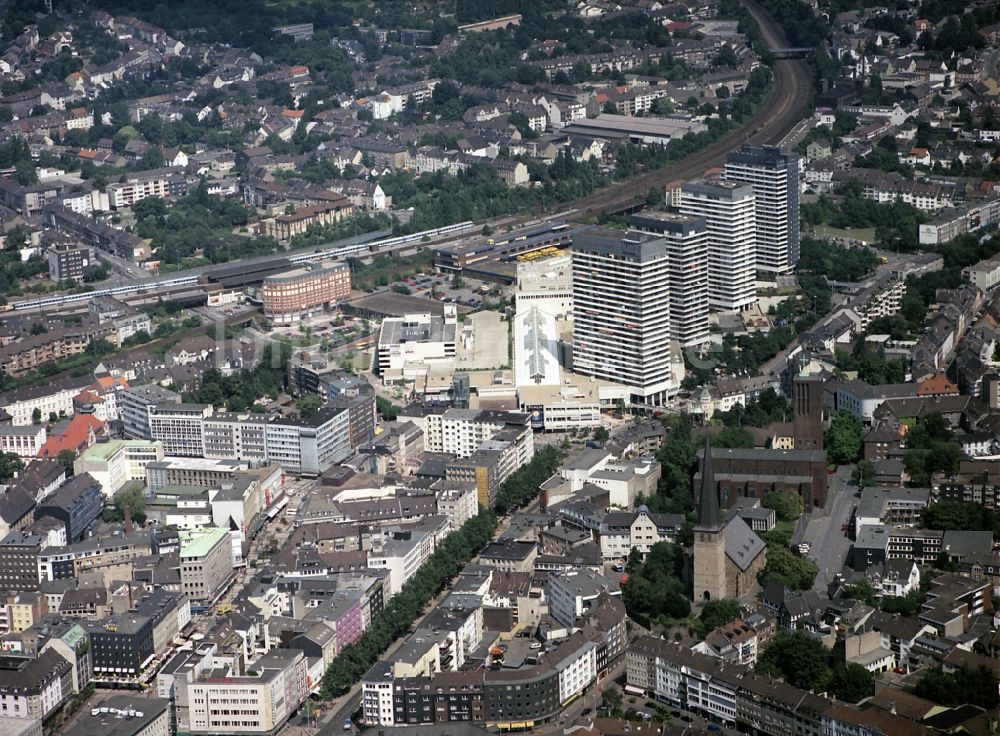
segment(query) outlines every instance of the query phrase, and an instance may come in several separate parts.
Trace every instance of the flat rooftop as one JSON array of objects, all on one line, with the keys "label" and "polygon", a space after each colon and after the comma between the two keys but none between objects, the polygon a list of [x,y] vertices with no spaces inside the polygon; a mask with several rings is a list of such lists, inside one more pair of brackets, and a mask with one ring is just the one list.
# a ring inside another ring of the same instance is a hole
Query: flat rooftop
[{"label": "flat rooftop", "polygon": [[409,343],[431,343],[454,342],[456,334],[456,325],[452,323],[446,323],[442,317],[431,316],[426,320],[408,320],[405,316],[401,318],[390,318],[385,320],[381,327],[378,342],[380,346],[397,345]]}]

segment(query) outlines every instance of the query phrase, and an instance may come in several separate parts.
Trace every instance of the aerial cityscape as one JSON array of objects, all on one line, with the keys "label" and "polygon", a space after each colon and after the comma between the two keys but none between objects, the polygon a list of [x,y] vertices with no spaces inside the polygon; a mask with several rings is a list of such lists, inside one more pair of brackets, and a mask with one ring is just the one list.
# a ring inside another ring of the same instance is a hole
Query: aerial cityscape
[{"label": "aerial cityscape", "polygon": [[1000,714],[1000,3],[982,0],[477,0],[0,0],[0,731],[6,736],[483,736],[510,732],[571,736],[997,736]]}]

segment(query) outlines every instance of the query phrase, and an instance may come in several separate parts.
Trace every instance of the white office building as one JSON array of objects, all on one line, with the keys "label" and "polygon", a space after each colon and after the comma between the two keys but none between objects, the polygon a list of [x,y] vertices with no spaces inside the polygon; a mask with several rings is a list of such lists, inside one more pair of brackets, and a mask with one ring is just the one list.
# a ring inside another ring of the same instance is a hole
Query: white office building
[{"label": "white office building", "polygon": [[725,180],[752,186],[755,194],[756,214],[756,267],[761,270],[779,273],[791,272],[799,260],[799,160],[797,155],[779,147],[746,145],[728,155],[723,174]]},{"label": "white office building", "polygon": [[202,404],[171,403],[149,407],[149,419],[151,438],[162,443],[164,456],[205,457],[202,427],[204,420],[213,414],[212,405]]},{"label": "white office building", "polygon": [[574,303],[573,356],[573,371],[583,375],[629,386],[633,403],[662,406],[678,391],[683,374],[683,362],[671,347],[669,296],[670,264],[664,239],[632,230],[625,235],[607,230],[591,230],[575,238],[572,247]]},{"label": "white office building", "polygon": [[708,231],[708,271],[709,305],[714,309],[725,311],[740,311],[750,307],[756,303],[756,233],[756,207],[753,186],[727,181],[699,181],[684,184],[681,189],[681,212],[685,215],[704,218]]},{"label": "white office building", "polygon": [[664,238],[669,265],[670,336],[683,347],[697,346],[709,342],[708,297],[708,231],[705,219],[662,212],[649,212],[631,217],[630,224],[634,229]]}]

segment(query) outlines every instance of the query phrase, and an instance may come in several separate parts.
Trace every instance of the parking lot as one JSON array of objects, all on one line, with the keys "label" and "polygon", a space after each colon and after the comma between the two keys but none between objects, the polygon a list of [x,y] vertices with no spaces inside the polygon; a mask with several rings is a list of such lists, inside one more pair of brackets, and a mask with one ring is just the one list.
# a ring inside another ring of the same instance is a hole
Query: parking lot
[{"label": "parking lot", "polygon": [[484,282],[464,277],[456,278],[443,274],[413,276],[401,282],[413,295],[436,299],[440,301],[474,309],[482,308],[484,301],[496,303],[509,293],[509,287]]}]

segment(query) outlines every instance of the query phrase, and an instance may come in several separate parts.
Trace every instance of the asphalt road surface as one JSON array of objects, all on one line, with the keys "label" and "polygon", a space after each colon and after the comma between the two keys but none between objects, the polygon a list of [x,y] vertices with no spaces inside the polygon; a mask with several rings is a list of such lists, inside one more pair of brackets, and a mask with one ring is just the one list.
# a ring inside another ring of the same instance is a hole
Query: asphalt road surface
[{"label": "asphalt road surface", "polygon": [[811,513],[803,539],[812,545],[807,555],[817,563],[819,571],[814,584],[814,590],[825,591],[827,586],[842,569],[851,545],[851,541],[842,529],[844,524],[848,524],[857,502],[856,494],[857,488],[850,479],[854,466],[840,466],[834,475],[828,476],[828,497],[826,506]]}]

